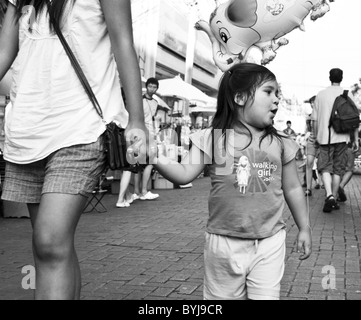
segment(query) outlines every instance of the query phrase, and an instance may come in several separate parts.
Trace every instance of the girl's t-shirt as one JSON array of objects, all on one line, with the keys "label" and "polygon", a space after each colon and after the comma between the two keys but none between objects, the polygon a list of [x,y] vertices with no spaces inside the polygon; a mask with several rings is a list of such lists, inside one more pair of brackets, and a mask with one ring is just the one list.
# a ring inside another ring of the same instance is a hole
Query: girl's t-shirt
[{"label": "girl's t-shirt", "polygon": [[276,138],[266,137],[262,142],[261,147],[259,144],[262,133],[253,136],[251,144],[244,150],[250,140],[246,135],[237,133],[232,130],[227,132],[228,145],[227,152],[218,153],[222,148],[222,139],[215,138],[213,143],[211,128],[196,133],[191,136],[192,143],[205,153],[211,181],[211,189],[209,197],[209,217],[206,230],[210,233],[246,239],[260,239],[270,237],[286,226],[283,220],[283,213],[285,204],[282,187],[282,166],[293,160],[299,147],[292,139],[286,137],[282,138],[283,144]]},{"label": "girl's t-shirt", "polygon": [[[105,125],[94,108],[80,82],[61,43],[56,34],[50,31],[46,7],[35,20],[35,9],[31,6],[26,6],[19,22],[19,51],[12,68],[13,77],[11,91],[11,102],[10,107],[6,109],[5,128],[4,158],[9,161],[21,164],[31,163],[42,159],[58,149],[69,146],[95,142],[105,129]],[[62,32],[73,52],[77,58],[101,106],[106,121],[116,120],[123,128],[127,125],[128,117],[122,98],[120,81],[104,17],[99,0],[67,1],[61,24]],[[9,0],[14,5],[17,0]]]}]

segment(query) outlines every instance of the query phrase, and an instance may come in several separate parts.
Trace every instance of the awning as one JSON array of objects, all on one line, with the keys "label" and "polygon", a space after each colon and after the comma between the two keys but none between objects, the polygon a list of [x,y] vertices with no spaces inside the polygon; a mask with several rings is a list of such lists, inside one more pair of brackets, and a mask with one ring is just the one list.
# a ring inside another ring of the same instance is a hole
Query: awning
[{"label": "awning", "polygon": [[159,87],[158,92],[161,96],[165,96],[174,97],[181,99],[185,99],[189,101],[199,101],[206,102],[209,100],[209,96],[204,93],[193,85],[189,84],[182,80],[180,76],[176,76],[176,77],[168,79],[159,80]]}]

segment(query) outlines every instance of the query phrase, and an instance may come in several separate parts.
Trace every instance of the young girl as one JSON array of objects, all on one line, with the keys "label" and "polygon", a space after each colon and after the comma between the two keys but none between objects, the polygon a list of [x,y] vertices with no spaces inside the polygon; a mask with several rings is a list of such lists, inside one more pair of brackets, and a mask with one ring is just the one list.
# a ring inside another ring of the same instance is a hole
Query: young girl
[{"label": "young girl", "polygon": [[[205,260],[204,299],[280,299],[280,284],[284,270],[285,248],[285,224],[282,217],[286,200],[299,229],[297,249],[304,251],[299,259],[307,259],[311,253],[311,233],[305,199],[297,173],[295,158],[298,148],[296,143],[285,135],[277,132],[272,125],[278,108],[278,86],[275,76],[265,67],[249,63],[242,63],[234,66],[224,74],[220,84],[217,107],[211,128],[199,132],[191,136],[193,145],[187,158],[180,164],[161,157],[154,159],[155,166],[164,177],[180,185],[188,183],[196,178],[208,164],[212,184],[209,200],[209,209],[204,256]],[[250,164],[250,173],[247,181],[243,183],[245,190],[240,189],[237,179],[237,171],[241,157],[247,157]]]},{"label": "young girl", "polygon": [[[141,77],[133,41],[130,0],[110,1],[106,0],[9,0],[0,36],[0,81],[12,64],[13,80],[11,92],[12,107],[6,109],[4,157],[6,161],[5,181],[2,194],[4,200],[27,203],[33,229],[33,250],[36,272],[35,299],[79,299],[81,284],[80,270],[74,242],[75,231],[88,196],[99,182],[100,177],[106,168],[102,137],[105,127],[82,86],[57,36],[49,24],[48,1],[51,11],[79,62],[102,108],[106,121],[116,120],[125,128],[129,138],[134,134],[140,135],[146,133],[141,95]],[[123,103],[120,82],[123,87],[128,102],[126,111]]]}]

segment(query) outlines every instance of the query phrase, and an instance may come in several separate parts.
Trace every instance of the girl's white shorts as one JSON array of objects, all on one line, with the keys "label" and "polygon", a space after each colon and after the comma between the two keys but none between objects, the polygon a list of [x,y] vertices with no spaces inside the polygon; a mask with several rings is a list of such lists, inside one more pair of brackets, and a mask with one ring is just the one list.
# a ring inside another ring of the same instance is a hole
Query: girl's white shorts
[{"label": "girl's white shorts", "polygon": [[249,240],[206,233],[204,256],[205,262],[204,299],[209,300],[217,300],[221,299],[230,300],[279,300],[280,296],[280,283],[284,273],[286,244],[285,246],[286,231],[283,229],[271,237],[259,240]]}]

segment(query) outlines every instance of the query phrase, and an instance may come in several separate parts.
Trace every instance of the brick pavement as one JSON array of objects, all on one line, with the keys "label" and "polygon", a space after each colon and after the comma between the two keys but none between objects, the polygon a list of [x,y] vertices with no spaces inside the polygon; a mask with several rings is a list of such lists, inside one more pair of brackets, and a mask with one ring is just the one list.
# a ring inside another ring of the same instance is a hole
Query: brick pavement
[{"label": "brick pavement", "polygon": [[[82,272],[82,299],[109,300],[113,299],[136,300],[191,300],[202,299],[203,263],[203,239],[207,215],[207,200],[209,188],[209,178],[201,178],[194,181],[191,189],[180,189],[157,190],[161,197],[154,201],[136,201],[128,208],[116,209],[115,204],[117,196],[109,194],[104,197],[104,203],[109,212],[99,213],[94,212],[83,214],[77,231],[76,244]],[[287,244],[286,267],[281,289],[281,300],[361,300],[360,246],[361,242],[360,190],[361,176],[355,175],[345,190],[348,198],[347,202],[341,205],[341,209],[330,214],[323,213],[324,190],[314,190],[310,203],[313,232],[313,254],[308,260],[301,262],[295,250],[295,240],[297,228],[288,210],[284,211],[287,222]],[[31,249],[31,231],[29,219],[8,219],[0,218],[0,300],[21,300],[34,298],[32,290],[23,290],[21,284],[26,273],[22,274],[22,267],[33,264]]]}]

